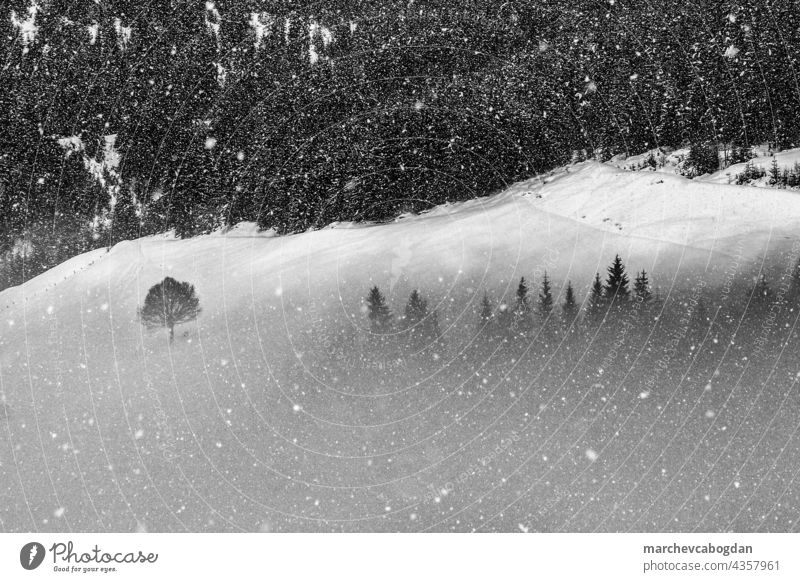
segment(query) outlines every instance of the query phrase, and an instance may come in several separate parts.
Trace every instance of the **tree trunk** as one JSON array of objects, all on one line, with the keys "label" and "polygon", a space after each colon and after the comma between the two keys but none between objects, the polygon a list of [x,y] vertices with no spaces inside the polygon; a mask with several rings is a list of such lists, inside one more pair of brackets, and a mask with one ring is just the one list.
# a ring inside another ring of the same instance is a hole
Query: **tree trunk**
[{"label": "tree trunk", "polygon": [[169,329],[169,335],[170,343],[173,343],[174,339],[174,326],[170,326]]}]

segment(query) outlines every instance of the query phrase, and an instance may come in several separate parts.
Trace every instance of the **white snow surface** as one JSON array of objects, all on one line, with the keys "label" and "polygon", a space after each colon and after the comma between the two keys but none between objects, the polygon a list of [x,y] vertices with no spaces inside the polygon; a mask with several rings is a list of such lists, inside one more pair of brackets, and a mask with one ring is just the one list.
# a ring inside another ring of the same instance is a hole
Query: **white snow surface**
[{"label": "white snow surface", "polygon": [[[631,271],[646,268],[663,294],[692,285],[701,274],[718,283],[733,263],[772,261],[793,241],[800,226],[800,194],[723,185],[661,173],[632,172],[589,161],[517,184],[498,195],[439,207],[384,224],[337,224],[322,230],[289,236],[259,231],[251,224],[183,241],[161,234],[80,255],[24,284],[0,293],[0,386],[7,413],[0,450],[0,518],[6,530],[148,530],[379,529],[387,526],[380,486],[393,491],[391,515],[400,520],[433,484],[443,488],[448,477],[433,475],[412,485],[375,474],[382,462],[396,468],[406,462],[413,482],[415,459],[435,464],[449,457],[431,439],[415,457],[398,442],[399,419],[377,402],[370,418],[352,419],[347,406],[311,410],[301,399],[303,388],[271,384],[271,372],[284,366],[298,336],[325,320],[364,328],[362,298],[373,283],[382,287],[397,314],[412,288],[420,288],[440,315],[441,327],[453,334],[476,317],[465,305],[489,293],[495,301],[511,297],[520,275],[539,283],[546,269],[558,293],[567,279],[572,280],[582,302],[592,277],[620,253]],[[196,321],[179,327],[171,346],[164,331],[146,331],[135,316],[149,288],[167,276],[195,284],[203,311]],[[370,512],[374,501],[382,511]]]},{"label": "white snow surface", "polygon": [[[750,186],[774,188],[769,185],[769,174],[774,161],[777,161],[780,171],[787,170],[794,170],[796,164],[800,164],[800,148],[789,149],[778,152],[766,152],[762,148],[754,153],[758,154],[748,162],[752,165],[762,169],[767,173],[766,177],[750,182]],[[732,165],[718,172],[704,178],[707,181],[723,184],[727,184],[735,182],[736,176],[745,170],[747,163],[741,163]]]}]

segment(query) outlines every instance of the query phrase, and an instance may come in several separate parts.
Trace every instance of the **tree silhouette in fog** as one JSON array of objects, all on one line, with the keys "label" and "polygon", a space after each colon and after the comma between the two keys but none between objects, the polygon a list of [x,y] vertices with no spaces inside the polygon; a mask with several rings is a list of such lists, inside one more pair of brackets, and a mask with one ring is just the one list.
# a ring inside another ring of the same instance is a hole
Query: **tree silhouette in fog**
[{"label": "tree silhouette in fog", "polygon": [[138,316],[144,326],[151,328],[166,327],[169,331],[170,342],[174,341],[174,326],[194,320],[201,311],[199,304],[199,299],[196,295],[194,286],[186,282],[180,282],[170,277],[166,277],[162,282],[155,285],[149,290],[143,306],[138,311]]},{"label": "tree silhouette in fog", "polygon": [[378,334],[385,334],[391,332],[393,316],[390,309],[387,304],[385,298],[377,286],[373,286],[370,290],[366,300],[371,332]]}]

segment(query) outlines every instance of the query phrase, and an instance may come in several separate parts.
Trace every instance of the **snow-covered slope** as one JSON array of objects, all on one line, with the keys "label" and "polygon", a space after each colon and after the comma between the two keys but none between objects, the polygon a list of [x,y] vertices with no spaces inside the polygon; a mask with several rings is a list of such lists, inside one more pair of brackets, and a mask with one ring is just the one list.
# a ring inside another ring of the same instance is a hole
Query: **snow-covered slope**
[{"label": "snow-covered slope", "polygon": [[766,174],[763,178],[751,181],[749,185],[759,187],[769,187],[770,171],[776,161],[781,174],[785,171],[793,172],[800,163],[800,148],[790,149],[773,153],[760,148],[755,151],[756,157],[745,163],[734,164],[722,170],[704,178],[707,181],[722,184],[736,183],[736,176],[745,172],[748,163],[761,170]]},{"label": "snow-covered slope", "polygon": [[[398,311],[413,286],[422,289],[457,345],[459,329],[474,322],[474,303],[487,291],[495,300],[511,296],[520,275],[538,282],[546,269],[558,291],[568,278],[576,284],[581,302],[592,277],[619,252],[631,270],[647,269],[663,295],[694,284],[700,276],[718,284],[732,268],[744,274],[748,260],[758,267],[778,262],[800,227],[800,194],[714,184],[658,173],[634,173],[595,163],[585,163],[519,184],[496,196],[444,206],[383,225],[340,225],[299,235],[276,237],[245,224],[231,231],[181,241],[163,235],[128,242],[75,258],[19,287],[0,292],[0,374],[5,420],[0,426],[0,530],[259,529],[437,529],[437,520],[417,521],[419,501],[430,488],[417,479],[424,466],[435,491],[448,477],[435,471],[448,456],[446,441],[419,434],[414,454],[403,438],[414,433],[414,413],[401,417],[377,402],[368,418],[354,419],[347,405],[307,411],[300,402],[304,387],[276,385],[273,372],[285,368],[298,334],[327,320],[363,328],[362,298],[370,285],[378,284]],[[179,327],[172,346],[163,332],[147,332],[134,317],[149,288],[167,275],[195,285],[204,311],[196,322]],[[405,504],[392,505],[399,490]]]},{"label": "snow-covered slope", "polygon": [[[781,189],[770,183],[770,172],[775,161],[781,174],[786,171],[795,173],[800,165],[800,148],[789,149],[773,153],[768,144],[749,148],[752,156],[747,162],[732,164],[714,173],[697,177],[696,181],[727,185],[736,184],[739,176],[745,173],[748,165],[764,174],[762,178],[750,178],[745,182],[747,186],[776,189]],[[621,155],[614,157],[610,163],[615,167],[631,171],[675,175],[683,175],[690,148],[680,148],[673,150],[654,149],[644,153],[632,156]],[[721,165],[725,165],[725,152],[719,152]]]}]

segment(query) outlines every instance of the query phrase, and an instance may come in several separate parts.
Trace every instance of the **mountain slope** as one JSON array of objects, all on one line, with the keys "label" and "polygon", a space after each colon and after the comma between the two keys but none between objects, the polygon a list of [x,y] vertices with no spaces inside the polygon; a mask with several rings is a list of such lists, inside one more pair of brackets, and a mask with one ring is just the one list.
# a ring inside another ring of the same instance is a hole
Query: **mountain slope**
[{"label": "mountain slope", "polygon": [[[306,399],[313,388],[284,382],[287,369],[302,365],[303,335],[327,325],[359,330],[366,325],[361,299],[372,284],[381,286],[397,313],[411,289],[419,286],[437,310],[452,354],[458,353],[485,289],[495,301],[511,297],[521,275],[538,285],[547,270],[559,294],[566,279],[573,280],[582,302],[590,279],[619,252],[631,270],[647,269],[663,295],[690,288],[700,278],[721,286],[732,270],[746,279],[750,268],[778,269],[800,226],[800,196],[791,192],[720,185],[656,173],[627,172],[597,163],[585,163],[517,184],[497,196],[444,206],[383,225],[340,224],[318,231],[280,238],[243,224],[230,232],[183,240],[161,236],[120,243],[111,249],[80,256],[0,296],[0,382],[5,413],[0,450],[0,518],[4,530],[207,530],[281,530],[470,529],[485,521],[476,508],[460,525],[447,517],[474,504],[481,488],[474,487],[452,502],[424,508],[466,466],[484,486],[491,476],[474,464],[490,451],[501,475],[518,464],[513,416],[483,402],[461,429],[435,424],[459,408],[456,395],[417,401],[399,377],[391,395],[355,394],[334,386],[325,405]],[[147,332],[134,318],[149,288],[167,275],[196,285],[203,311],[197,322],[180,326],[171,346],[164,332]],[[578,434],[592,419],[586,416],[558,426]],[[486,487],[485,507],[501,504]],[[575,527],[591,529],[601,524],[588,519]],[[541,427],[543,438],[557,435]],[[624,520],[606,526],[621,529]]]}]

